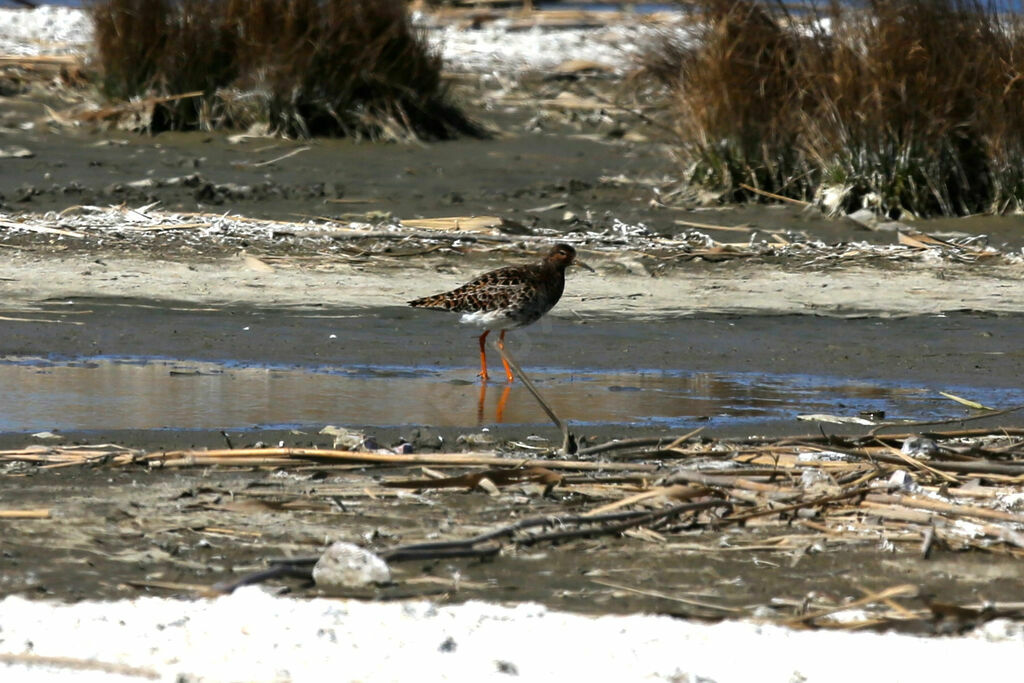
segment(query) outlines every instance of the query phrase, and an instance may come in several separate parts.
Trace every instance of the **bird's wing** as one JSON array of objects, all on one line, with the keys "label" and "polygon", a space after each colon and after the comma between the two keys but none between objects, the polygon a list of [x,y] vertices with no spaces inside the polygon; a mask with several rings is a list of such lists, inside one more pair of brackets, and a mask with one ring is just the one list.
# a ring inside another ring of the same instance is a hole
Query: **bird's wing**
[{"label": "bird's wing", "polygon": [[410,302],[413,307],[434,308],[457,312],[491,311],[518,305],[524,298],[529,296],[533,288],[529,272],[520,267],[510,266],[485,273],[464,285],[450,291]]}]

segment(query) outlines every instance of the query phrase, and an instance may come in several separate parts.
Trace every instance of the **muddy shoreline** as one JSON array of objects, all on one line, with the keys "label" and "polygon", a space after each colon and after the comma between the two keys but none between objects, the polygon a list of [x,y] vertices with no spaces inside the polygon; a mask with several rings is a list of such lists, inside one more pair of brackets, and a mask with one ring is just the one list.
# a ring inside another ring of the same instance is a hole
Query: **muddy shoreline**
[{"label": "muddy shoreline", "polygon": [[[0,359],[34,374],[71,362],[166,359],[294,370],[373,368],[375,398],[406,392],[412,380],[427,378],[411,399],[447,414],[444,426],[395,418],[381,425],[344,419],[344,405],[329,395],[299,398],[286,406],[292,424],[193,429],[152,418],[152,429],[111,425],[63,430],[53,389],[40,390],[38,415],[52,414],[56,440],[15,428],[0,434],[0,448],[110,442],[147,450],[265,445],[330,448],[323,424],[374,431],[383,449],[410,445],[417,452],[478,447],[457,438],[487,432],[497,445],[558,446],[558,432],[539,415],[497,421],[498,384],[489,386],[482,422],[477,411],[475,335],[442,315],[405,308],[404,301],[462,282],[485,269],[531,259],[552,239],[573,240],[598,274],[573,273],[561,304],[541,322],[508,337],[515,357],[553,396],[588,444],[626,436],[678,436],[699,425],[708,439],[762,434],[865,433],[870,427],[797,421],[813,402],[802,387],[820,380],[834,387],[831,411],[850,417],[882,404],[896,418],[903,405],[875,386],[888,384],[915,397],[949,390],[1003,409],[1017,396],[1024,359],[1017,342],[1024,332],[1024,234],[1019,217],[914,222],[918,230],[952,239],[986,236],[998,252],[966,263],[958,252],[890,251],[898,235],[800,208],[762,205],[711,207],[661,201],[678,188],[673,163],[655,132],[621,111],[583,113],[536,103],[562,92],[615,88],[610,79],[526,78],[531,99],[502,91],[497,80],[464,78],[462,100],[500,133],[490,140],[402,146],[325,141],[302,143],[190,133],[149,137],[44,124],[42,104],[62,104],[37,93],[12,98],[0,134],[0,145],[23,145],[32,156],[0,160]],[[101,462],[85,467],[4,466],[0,502],[4,509],[48,508],[51,518],[4,520],[3,594],[70,599],[192,594],[158,584],[208,586],[260,568],[269,557],[315,554],[336,538],[376,547],[469,535],[526,515],[585,511],[594,501],[571,490],[548,498],[528,486],[504,491],[412,492],[377,498],[362,489],[381,478],[381,469],[315,464],[289,469],[200,467],[173,472],[139,466],[108,468]],[[403,566],[396,585],[360,598],[534,601],[586,613],[657,612],[702,619],[709,614],[686,603],[602,586],[591,579],[667,589],[730,607],[796,605],[813,595],[848,596],[909,581],[921,587],[922,601],[1016,600],[1021,590],[1019,561],[1011,552],[958,552],[940,547],[925,561],[911,542],[874,538],[823,542],[797,519],[776,526],[735,528],[709,553],[707,535],[677,528],[665,542],[652,536],[606,537],[504,556],[497,562],[445,561]],[[637,378],[642,374],[684,377],[703,391],[716,374],[755,374],[743,391],[756,395],[762,375],[794,392],[764,398],[785,410],[741,421],[679,401],[672,427],[586,419],[601,404],[627,405],[668,393]],[[394,232],[397,219],[482,216],[505,219],[483,234]],[[671,258],[637,245],[696,231],[722,248],[715,258]],[[1023,426],[1018,414],[962,423],[970,409],[939,398],[926,413],[974,427]],[[812,243],[804,256],[736,256],[746,245]],[[731,553],[730,539],[768,543],[782,533],[807,540],[805,546]],[[84,410],[123,389],[112,380],[86,384]],[[174,378],[188,403],[204,388],[199,375]],[[517,386],[509,393],[510,416],[532,400]],[[250,230],[216,221],[228,214],[260,221]],[[615,375],[577,394],[584,373]],[[224,405],[244,399],[226,390],[203,405]],[[421,468],[387,468],[388,476],[423,476]],[[919,628],[934,633],[959,626],[938,622]],[[166,212],[146,223],[132,222],[147,211]],[[667,459],[656,466],[665,472],[686,464]],[[536,452],[515,446],[509,462]],[[92,214],[108,217],[101,228],[86,224]],[[46,224],[74,235],[26,229]],[[259,399],[271,403],[280,398],[268,388]]]},{"label": "muddy shoreline", "polygon": [[[1003,408],[1018,397],[1022,355],[1006,343],[1024,333],[1024,316],[961,313],[884,319],[865,317],[842,319],[815,316],[711,314],[633,320],[554,316],[509,337],[509,348],[541,387],[552,386],[557,406],[567,419],[591,423],[587,430],[596,438],[631,429],[619,420],[603,428],[571,392],[561,399],[559,386],[569,391],[574,377],[611,373],[617,384],[602,390],[642,392],[619,400],[628,402],[645,397],[643,386],[629,387],[643,376],[751,375],[751,381],[809,383],[846,382],[868,386],[892,381],[939,401],[937,418],[971,417],[971,412],[951,402],[943,413],[940,390],[966,395]],[[273,368],[291,372],[339,373],[368,372],[381,381],[367,385],[369,392],[391,392],[415,380],[422,390],[477,396],[475,337],[445,317],[397,306],[374,308],[289,308],[98,298],[44,302],[36,310],[1,321],[0,357],[20,364],[27,374],[48,364],[99,359],[168,359],[181,362],[187,371],[190,361]],[[796,433],[809,428],[791,415],[814,410],[796,396],[788,420],[772,415],[733,422],[726,416],[687,413],[700,407],[679,402],[677,424],[703,425],[711,436],[741,436],[747,433]],[[294,405],[287,420],[310,430],[314,413],[326,422],[359,428],[386,428],[391,435],[403,421],[401,398],[394,396],[394,411],[384,423],[368,424],[346,420],[345,406]],[[414,427],[501,428],[490,415],[480,426],[477,413],[458,402],[437,423],[412,421]],[[845,415],[876,408],[883,396],[864,389],[833,407]],[[170,435],[161,421],[146,441],[151,448]],[[533,400],[517,386],[512,405],[531,406]],[[532,410],[526,420],[544,429],[544,415]],[[1019,424],[1017,415],[1001,416],[1005,425]],[[596,385],[587,401],[603,399]],[[900,417],[898,404],[888,406],[891,417]],[[57,418],[46,429],[67,429]],[[501,393],[502,382],[492,383],[491,394]],[[634,428],[658,429],[643,421]],[[90,438],[109,440],[103,431]],[[211,441],[223,442],[214,429]]]}]

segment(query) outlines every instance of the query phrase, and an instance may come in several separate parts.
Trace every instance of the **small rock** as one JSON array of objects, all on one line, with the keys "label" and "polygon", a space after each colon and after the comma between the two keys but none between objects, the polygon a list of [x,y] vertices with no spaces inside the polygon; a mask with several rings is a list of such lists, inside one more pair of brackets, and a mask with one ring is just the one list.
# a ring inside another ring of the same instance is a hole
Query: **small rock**
[{"label": "small rock", "polygon": [[355,430],[349,430],[344,428],[331,425],[326,425],[319,433],[325,435],[334,436],[333,448],[353,451],[362,450],[374,450],[380,447],[375,438]]},{"label": "small rock", "polygon": [[32,437],[43,440],[62,440],[65,438],[63,436],[49,431],[44,431],[40,432],[34,433],[33,432]]},{"label": "small rock", "polygon": [[247,185],[241,185],[234,183],[217,184],[214,188],[217,195],[234,200],[244,200],[251,199],[255,193],[254,187]]},{"label": "small rock", "polygon": [[512,663],[507,661],[499,660],[495,662],[497,668],[497,672],[503,674],[514,676],[518,676],[518,668]]},{"label": "small rock", "polygon": [[1002,507],[1008,510],[1018,511],[1024,509],[1024,493],[1014,493],[1001,496],[998,499]]},{"label": "small rock", "polygon": [[443,437],[436,431],[428,427],[424,427],[414,429],[407,440],[413,446],[416,451],[429,450],[440,451],[444,444]]},{"label": "small rock", "polygon": [[898,490],[906,492],[913,492],[919,489],[919,487],[909,472],[905,470],[895,470],[887,481],[887,486],[889,490]]},{"label": "small rock", "polygon": [[[873,210],[863,208],[846,215],[846,217],[861,226],[871,230],[878,229],[879,219]],[[845,199],[846,193],[834,193],[838,196],[838,200],[826,194],[824,201],[828,210],[833,210],[829,203],[833,204],[838,209],[840,202]]]},{"label": "small rock", "polygon": [[313,578],[318,587],[328,590],[363,587],[373,584],[385,584],[391,582],[391,572],[386,562],[377,555],[351,543],[339,541],[331,545],[318,560],[313,570]]},{"label": "small rock", "polygon": [[486,477],[482,477],[477,483],[476,487],[485,492],[492,497],[496,497],[501,495],[500,489],[494,484],[492,480]]},{"label": "small rock", "polygon": [[39,194],[39,191],[33,186],[29,184],[23,184],[15,190],[13,201],[18,202],[27,202],[31,200],[33,196]]},{"label": "small rock", "polygon": [[31,158],[35,156],[33,152],[25,147],[15,146],[11,146],[7,147],[0,147],[0,158]]},{"label": "small rock", "polygon": [[905,440],[902,445],[901,450],[903,454],[909,455],[920,458],[925,458],[937,455],[939,451],[939,446],[934,440],[924,437],[912,437]]},{"label": "small rock", "polygon": [[480,433],[470,433],[457,436],[457,443],[461,445],[466,445],[472,447],[481,447],[493,445],[497,440],[493,434],[482,432]]},{"label": "small rock", "polygon": [[274,268],[264,261],[256,257],[243,253],[241,255],[244,268],[251,271],[267,273],[271,273],[275,272]]},{"label": "small rock", "polygon": [[806,490],[821,490],[826,489],[832,486],[833,482],[831,478],[821,470],[814,468],[806,468],[801,473],[800,480],[802,488]]}]

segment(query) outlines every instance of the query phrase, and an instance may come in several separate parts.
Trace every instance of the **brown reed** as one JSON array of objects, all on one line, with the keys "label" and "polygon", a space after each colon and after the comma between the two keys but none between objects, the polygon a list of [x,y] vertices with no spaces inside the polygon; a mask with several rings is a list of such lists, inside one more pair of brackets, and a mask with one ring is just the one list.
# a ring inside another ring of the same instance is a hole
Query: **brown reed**
[{"label": "brown reed", "polygon": [[447,139],[463,134],[480,135],[484,132],[453,104],[441,75],[441,58],[411,24],[403,0],[257,0],[249,3],[236,0],[104,0],[89,7],[95,24],[96,50],[105,94],[116,99],[163,96],[202,90],[204,96],[160,103],[150,125],[155,130],[246,126],[263,121],[274,131],[290,136],[339,135],[361,138]]},{"label": "brown reed", "polygon": [[778,0],[699,0],[701,19],[696,38],[685,42],[671,35],[647,52],[633,81],[642,90],[657,82],[668,96],[666,109],[676,135],[676,153],[686,180],[728,199],[754,198],[741,184],[799,199],[823,201],[830,192],[832,210],[850,211],[865,205],[887,212],[909,211],[918,215],[1002,212],[1020,207],[1024,198],[1024,172],[1018,162],[1024,149],[1024,36],[1020,16],[998,12],[993,5],[977,0],[870,0],[858,9],[836,2],[798,12]]}]

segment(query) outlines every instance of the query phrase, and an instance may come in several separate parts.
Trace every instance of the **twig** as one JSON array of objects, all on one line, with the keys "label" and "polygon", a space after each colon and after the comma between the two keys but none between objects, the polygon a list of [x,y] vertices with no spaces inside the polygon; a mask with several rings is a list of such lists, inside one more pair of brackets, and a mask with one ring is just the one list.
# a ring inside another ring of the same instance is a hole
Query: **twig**
[{"label": "twig", "polygon": [[697,222],[681,219],[675,219],[672,223],[686,227],[690,227],[702,230],[712,230],[749,233],[758,229],[746,226],[724,226]]},{"label": "twig", "polygon": [[952,424],[985,419],[1019,411],[1024,409],[1024,405],[1019,405],[1014,407],[983,413],[985,414],[935,421],[907,422],[887,423],[881,424],[875,427],[868,432],[868,436],[875,437],[881,430],[893,427],[905,427]]},{"label": "twig", "polygon": [[780,201],[786,202],[805,207],[810,205],[810,202],[795,199],[787,197],[756,188],[746,183],[739,183],[740,187],[756,194]]},{"label": "twig", "polygon": [[928,465],[925,463],[894,447],[883,444],[881,445],[887,449],[896,457],[916,468],[920,470],[929,472],[934,475],[950,483],[958,483],[957,478]]},{"label": "twig", "polygon": [[[654,511],[630,520],[608,525],[597,529],[580,529],[542,534],[515,541],[516,545],[523,546],[530,546],[543,542],[560,542],[580,538],[588,538],[598,535],[610,535],[619,533],[627,529],[651,524],[669,519],[680,515],[686,512],[693,512],[725,505],[732,506],[731,502],[721,498],[717,498],[694,503],[685,503],[661,510]],[[599,519],[597,517],[587,519]]]},{"label": "twig", "polygon": [[582,470],[653,471],[657,469],[656,465],[563,460],[520,459],[475,453],[399,454],[362,452],[308,448],[239,448],[202,451],[172,451],[142,456],[137,460],[152,466],[189,464],[191,460],[197,464],[231,464],[249,458],[272,461],[276,464],[287,463],[289,458],[319,461],[338,461],[377,464],[487,466],[545,467],[551,469]]},{"label": "twig", "polygon": [[561,431],[563,435],[563,442],[561,452],[565,455],[574,455],[577,451],[577,445],[575,437],[570,433],[567,424],[556,415],[553,410],[540,394],[519,366],[498,341],[493,345],[501,354],[503,358],[515,372],[525,386],[541,406],[548,416]]},{"label": "twig", "polygon": [[848,603],[786,619],[782,622],[788,624],[797,624],[810,621],[839,612],[857,608],[878,602],[883,602],[896,597],[916,597],[919,592],[917,585],[905,584],[892,587],[866,596]]},{"label": "twig", "polygon": [[28,318],[4,316],[0,316],[0,320],[16,322],[42,323],[53,324],[59,324],[61,323],[83,326],[86,323],[79,321],[71,321],[60,319],[50,319]]},{"label": "twig", "polygon": [[[705,427],[699,427],[674,439],[662,448],[663,443],[673,437],[641,437],[630,439],[615,440],[580,450],[577,455],[587,455],[610,451],[635,447],[641,447],[638,450],[620,454],[616,458],[623,458],[636,456],[647,457],[656,457],[660,456],[677,457],[681,454],[686,455],[692,455],[677,448],[691,438],[703,431]],[[643,446],[656,446],[655,450],[642,450]]]},{"label": "twig", "polygon": [[[542,542],[560,541],[599,534],[605,535],[618,533],[626,529],[670,518],[691,511],[696,511],[729,504],[725,499],[717,498],[695,503],[685,503],[654,511],[628,511],[589,516],[585,514],[566,516],[548,516],[526,519],[465,540],[427,543],[403,546],[382,552],[381,556],[389,560],[397,557],[404,560],[431,557],[433,552],[462,548],[468,548],[506,538],[515,545],[527,546]],[[574,526],[587,528],[529,536],[517,540],[514,535],[525,530],[552,526]]]},{"label": "twig", "polygon": [[825,496],[787,506],[757,510],[724,518],[721,522],[739,522],[758,517],[773,515],[805,508],[818,506],[866,494],[870,489],[866,487],[859,487],[843,493]]},{"label": "twig", "polygon": [[[39,655],[28,653],[0,653],[0,663],[8,665],[22,666],[29,669],[34,666],[43,667],[55,677],[61,676],[53,670],[92,672],[134,678],[144,678],[156,680],[162,678],[161,673],[151,669],[130,666],[114,662],[105,662],[94,659],[85,659],[68,657]],[[50,677],[41,671],[36,672],[42,677]],[[26,672],[28,677],[32,677],[30,672]]]},{"label": "twig", "polygon": [[255,163],[247,164],[248,167],[253,168],[258,168],[268,166],[296,155],[302,152],[307,151],[313,147],[305,146],[293,150],[278,157],[266,161]]},{"label": "twig", "polygon": [[599,579],[591,579],[592,583],[610,588],[626,591],[638,594],[677,602],[691,606],[720,612],[733,613],[743,613],[745,610],[741,608],[730,607],[679,596],[672,595],[658,591],[636,588]]},{"label": "twig", "polygon": [[659,445],[667,441],[669,437],[638,437],[634,438],[609,441],[601,444],[580,449],[576,454],[581,456],[586,455],[592,455],[609,451],[640,446]]},{"label": "twig", "polygon": [[0,519],[44,519],[50,517],[50,508],[40,508],[38,509],[0,510]]},{"label": "twig", "polygon": [[875,493],[866,495],[865,500],[876,503],[891,504],[943,513],[957,517],[972,517],[1020,524],[1024,524],[1024,516],[1003,511],[951,503],[927,498],[900,496]]},{"label": "twig", "polygon": [[674,498],[680,500],[686,500],[707,492],[704,488],[680,485],[660,487],[631,496],[622,499],[594,509],[583,515],[588,516],[595,516],[653,498],[661,497]]},{"label": "twig", "polygon": [[[1004,474],[1012,476],[1024,475],[1024,462],[1007,462],[1003,463],[983,461],[958,462],[949,462],[932,460],[928,468],[948,472],[987,474]],[[857,457],[861,457],[888,464],[902,465],[906,464],[906,459],[886,453],[873,453],[869,454],[862,450],[852,449],[846,449],[836,446],[831,446],[827,449]],[[791,445],[801,445],[800,442],[793,441]],[[816,445],[810,444],[811,448],[823,448]],[[903,438],[906,438],[917,435],[908,435]]]},{"label": "twig", "polygon": [[[686,503],[655,511],[625,511],[593,516],[579,515],[561,516],[557,515],[529,518],[465,539],[422,543],[400,546],[378,552],[379,556],[388,562],[417,561],[463,557],[477,558],[494,556],[500,552],[502,538],[515,545],[527,546],[546,541],[560,541],[575,537],[618,533],[626,529],[670,518],[688,512],[730,504],[722,498],[694,503]],[[249,575],[229,584],[218,584],[217,589],[229,592],[238,587],[285,576],[311,577],[310,569],[318,560],[320,556],[307,556],[267,560],[273,567]],[[534,535],[516,540],[516,534],[532,529],[556,526],[575,526],[588,527],[570,531]]]},{"label": "twig", "polygon": [[54,234],[81,239],[87,237],[81,233],[60,229],[3,220],[0,220],[0,227],[24,230],[40,233]]}]

